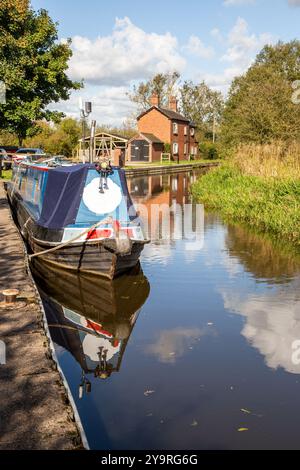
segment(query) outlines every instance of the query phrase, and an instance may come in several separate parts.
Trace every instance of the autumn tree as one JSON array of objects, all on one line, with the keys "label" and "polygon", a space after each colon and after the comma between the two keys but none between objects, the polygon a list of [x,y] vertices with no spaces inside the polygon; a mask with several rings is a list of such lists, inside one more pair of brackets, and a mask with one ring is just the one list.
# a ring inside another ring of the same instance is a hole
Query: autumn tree
[{"label": "autumn tree", "polygon": [[131,101],[136,104],[139,112],[141,112],[149,108],[151,104],[151,98],[153,94],[157,94],[160,105],[163,107],[168,105],[169,99],[174,93],[175,89],[181,75],[177,72],[171,72],[173,73],[158,74],[153,77],[149,80],[133,86],[133,89],[128,95]]},{"label": "autumn tree", "polygon": [[34,136],[26,138],[25,143],[26,146],[31,147],[42,148],[47,153],[54,155],[63,155],[67,157],[72,157],[77,146],[78,146],[78,142],[81,136],[81,125],[79,121],[72,118],[64,118],[59,123],[50,126],[46,121],[36,122],[36,131]]},{"label": "autumn tree", "polygon": [[202,137],[211,137],[213,130],[217,131],[221,119],[224,103],[223,97],[220,92],[212,90],[203,80],[200,84],[196,84],[191,81],[185,81],[179,90],[180,98],[180,103],[182,114],[187,117],[197,125],[198,130],[202,135]]},{"label": "autumn tree", "polygon": [[102,132],[120,136],[125,138],[130,139],[136,135],[138,131],[135,125],[135,121],[132,122],[130,119],[126,119],[120,127],[102,124],[97,126],[96,133],[100,133]]},{"label": "autumn tree", "polygon": [[57,121],[63,114],[48,109],[50,103],[69,99],[71,90],[80,88],[81,84],[70,80],[67,75],[68,62],[72,54],[70,42],[58,43],[57,26],[44,9],[36,12],[31,8],[28,0],[1,0],[0,7],[0,76],[6,87],[6,104],[0,104],[0,129],[15,133],[18,137],[19,145],[31,133],[36,121],[44,119]]},{"label": "autumn tree", "polygon": [[211,89],[203,82],[196,84],[191,81],[185,81],[181,86],[180,79],[180,75],[176,72],[171,73],[158,74],[149,80],[133,87],[133,91],[128,95],[132,102],[136,104],[139,112],[146,110],[151,106],[151,98],[153,94],[157,95],[159,103],[161,107],[168,107],[170,97],[175,95],[178,99],[179,105],[179,111],[196,124],[198,129],[198,134],[202,137],[212,138],[213,127],[217,132],[223,108],[223,98],[221,93]]}]

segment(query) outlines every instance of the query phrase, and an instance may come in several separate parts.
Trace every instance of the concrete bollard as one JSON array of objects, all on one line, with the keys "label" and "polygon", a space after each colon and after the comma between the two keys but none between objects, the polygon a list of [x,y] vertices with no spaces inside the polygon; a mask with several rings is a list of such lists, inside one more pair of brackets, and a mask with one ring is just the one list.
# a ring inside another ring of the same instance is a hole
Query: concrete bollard
[{"label": "concrete bollard", "polygon": [[19,290],[15,289],[10,289],[2,291],[2,295],[4,296],[4,304],[9,305],[16,303],[17,299],[18,294],[19,296]]}]

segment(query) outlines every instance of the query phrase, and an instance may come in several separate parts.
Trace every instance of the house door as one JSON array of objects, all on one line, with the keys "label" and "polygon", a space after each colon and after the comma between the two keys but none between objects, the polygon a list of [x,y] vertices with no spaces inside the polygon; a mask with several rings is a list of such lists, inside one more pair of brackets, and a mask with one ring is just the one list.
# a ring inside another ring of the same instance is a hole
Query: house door
[{"label": "house door", "polygon": [[136,140],[131,142],[131,161],[134,162],[149,162],[150,147],[149,143],[145,140]]}]

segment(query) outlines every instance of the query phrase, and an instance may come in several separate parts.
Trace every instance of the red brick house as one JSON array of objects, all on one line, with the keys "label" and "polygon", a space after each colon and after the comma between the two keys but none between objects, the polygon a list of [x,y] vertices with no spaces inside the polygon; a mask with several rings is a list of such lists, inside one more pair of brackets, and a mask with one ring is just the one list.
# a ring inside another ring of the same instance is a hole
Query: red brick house
[{"label": "red brick house", "polygon": [[139,134],[129,141],[128,152],[128,162],[150,162],[161,161],[161,156],[165,151],[165,144],[170,144],[171,156],[173,160],[189,160],[191,154],[195,159],[198,154],[198,142],[196,141],[195,132],[196,127],[190,120],[179,113],[177,109],[177,100],[173,96],[170,100],[168,109],[159,106],[158,96],[154,95],[152,98],[152,107],[137,117]]}]

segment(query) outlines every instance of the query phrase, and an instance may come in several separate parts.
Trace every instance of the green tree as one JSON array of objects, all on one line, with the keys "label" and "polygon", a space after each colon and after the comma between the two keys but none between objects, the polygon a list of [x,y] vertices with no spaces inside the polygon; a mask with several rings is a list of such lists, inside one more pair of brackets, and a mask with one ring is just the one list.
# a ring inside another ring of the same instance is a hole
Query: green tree
[{"label": "green tree", "polygon": [[0,129],[0,147],[9,145],[16,146],[18,145],[18,140],[15,134],[10,133],[7,131],[1,131]]},{"label": "green tree", "polygon": [[81,126],[80,122],[72,118],[65,118],[58,124],[51,126],[46,121],[39,122],[36,126],[38,130],[34,136],[25,139],[25,144],[27,147],[42,148],[47,153],[54,155],[63,155],[67,157],[72,157],[81,136]]},{"label": "green tree", "polygon": [[288,81],[291,82],[299,80],[300,74],[300,40],[294,40],[287,43],[280,41],[275,45],[266,45],[262,50],[257,56],[255,63],[257,65],[266,65],[274,67],[281,75],[284,78]]},{"label": "green tree", "polygon": [[[80,139],[82,135],[82,131],[81,124],[80,122],[72,118],[67,118],[63,120],[62,120],[59,126],[62,132],[66,135],[67,139],[67,144],[71,151],[71,152],[77,147],[79,139]],[[67,153],[70,154],[70,152]]]},{"label": "green tree", "polygon": [[119,127],[113,126],[102,124],[104,125],[98,125],[96,131],[96,133],[102,133],[100,132],[108,133],[114,135],[118,135],[125,138],[130,139],[137,134],[138,130],[134,125],[135,124],[128,119],[123,122],[123,124]]},{"label": "green tree", "polygon": [[299,106],[293,102],[293,82],[299,79],[300,73],[300,41],[295,40],[288,43],[279,42],[275,45],[266,45],[258,55],[254,63],[243,76],[235,78],[231,86],[223,117],[221,134],[223,142],[230,146],[243,142],[269,143],[273,140],[296,140],[300,138],[300,119]]},{"label": "green tree", "polygon": [[214,131],[218,131],[224,105],[223,97],[221,93],[210,89],[204,81],[198,84],[195,84],[191,81],[185,81],[183,85],[180,89],[180,95],[181,109],[182,113],[197,125],[199,133],[204,137],[211,138]]},{"label": "green tree", "polygon": [[48,15],[47,11],[43,10],[36,12],[30,7],[28,0],[1,0],[0,9],[0,76],[7,88],[6,99],[6,104],[0,105],[0,125],[2,129],[15,133],[18,137],[19,145],[31,133],[36,121],[44,119],[56,121],[62,117],[62,113],[51,111],[46,107],[51,103],[69,99],[71,90],[80,88],[82,84],[70,80],[67,75],[68,62],[72,54],[70,42],[58,43],[57,26]]},{"label": "green tree", "polygon": [[179,82],[180,74],[177,72],[171,72],[173,73],[158,74],[153,77],[149,80],[145,82],[141,82],[138,86],[133,86],[133,90],[128,95],[131,101],[137,105],[139,113],[147,109],[151,106],[151,98],[153,94],[157,94],[160,106],[168,106],[169,98],[174,94],[175,86]]}]

